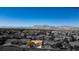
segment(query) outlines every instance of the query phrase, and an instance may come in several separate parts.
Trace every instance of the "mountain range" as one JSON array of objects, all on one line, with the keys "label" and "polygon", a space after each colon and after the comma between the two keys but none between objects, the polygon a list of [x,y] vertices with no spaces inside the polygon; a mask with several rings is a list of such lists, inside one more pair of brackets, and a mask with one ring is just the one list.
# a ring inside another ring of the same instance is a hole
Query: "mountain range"
[{"label": "mountain range", "polygon": [[42,29],[55,30],[79,30],[79,27],[67,26],[55,26],[43,25],[33,25],[35,26],[30,26],[26,27],[28,26],[24,27],[22,26],[18,27],[8,26],[4,26],[0,27],[1,28],[13,28],[26,29]]}]

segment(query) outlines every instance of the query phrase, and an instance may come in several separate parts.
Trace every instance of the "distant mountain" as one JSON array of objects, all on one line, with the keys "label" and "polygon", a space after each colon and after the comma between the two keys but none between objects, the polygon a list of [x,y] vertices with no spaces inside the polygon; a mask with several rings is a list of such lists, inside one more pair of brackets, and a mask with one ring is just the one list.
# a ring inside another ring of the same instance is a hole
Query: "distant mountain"
[{"label": "distant mountain", "polygon": [[57,30],[79,30],[79,27],[66,26],[54,26],[42,25],[35,25],[30,28],[35,29],[44,29]]},{"label": "distant mountain", "polygon": [[18,29],[16,28],[21,29],[42,29],[55,30],[79,30],[79,27],[67,26],[55,26],[43,25],[33,25],[35,26],[30,26],[26,27],[28,26],[24,27],[23,26],[19,27],[15,27],[7,26],[0,27],[1,28],[14,28]]},{"label": "distant mountain", "polygon": [[54,26],[42,25],[35,25],[31,27],[34,29],[54,29],[55,27]]}]

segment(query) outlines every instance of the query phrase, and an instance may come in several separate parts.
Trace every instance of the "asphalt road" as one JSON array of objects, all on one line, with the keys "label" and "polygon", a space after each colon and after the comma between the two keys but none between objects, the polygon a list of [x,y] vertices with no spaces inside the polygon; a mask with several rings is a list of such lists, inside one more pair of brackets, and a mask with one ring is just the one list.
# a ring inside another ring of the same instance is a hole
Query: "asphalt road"
[{"label": "asphalt road", "polygon": [[62,49],[45,49],[41,48],[39,49],[40,48],[35,49],[37,48],[33,49],[35,48],[25,48],[13,47],[6,47],[0,46],[0,51],[68,51],[64,49],[60,50]]}]

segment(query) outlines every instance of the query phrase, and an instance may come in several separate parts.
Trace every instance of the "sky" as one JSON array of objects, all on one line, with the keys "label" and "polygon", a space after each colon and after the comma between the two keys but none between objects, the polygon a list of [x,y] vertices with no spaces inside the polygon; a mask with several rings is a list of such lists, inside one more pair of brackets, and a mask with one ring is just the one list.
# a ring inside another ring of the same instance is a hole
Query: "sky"
[{"label": "sky", "polygon": [[3,26],[16,26],[14,27],[26,26],[41,25],[57,26],[77,26],[78,28],[79,24],[79,8],[75,7],[76,8],[70,7],[72,8],[68,7],[0,7],[0,27]]}]

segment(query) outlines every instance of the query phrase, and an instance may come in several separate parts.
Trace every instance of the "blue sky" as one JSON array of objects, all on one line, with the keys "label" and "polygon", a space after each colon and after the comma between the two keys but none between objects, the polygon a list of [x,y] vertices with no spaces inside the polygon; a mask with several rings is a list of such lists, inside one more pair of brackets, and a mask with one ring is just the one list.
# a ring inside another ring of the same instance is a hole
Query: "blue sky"
[{"label": "blue sky", "polygon": [[58,26],[79,26],[79,8],[75,8],[71,7],[72,8],[60,7],[0,7],[0,26],[28,26],[39,25],[43,25]]}]

